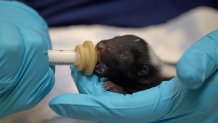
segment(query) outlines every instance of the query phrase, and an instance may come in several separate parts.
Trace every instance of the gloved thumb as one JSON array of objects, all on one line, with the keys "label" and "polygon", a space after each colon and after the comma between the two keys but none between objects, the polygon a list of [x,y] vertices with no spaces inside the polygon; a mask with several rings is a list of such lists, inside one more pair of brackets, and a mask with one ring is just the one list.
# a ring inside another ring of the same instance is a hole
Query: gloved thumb
[{"label": "gloved thumb", "polygon": [[208,77],[209,77],[217,70],[218,66],[218,30],[216,30],[208,34],[201,39],[189,49],[185,52],[177,64],[176,68],[178,79],[188,87],[192,89],[195,89],[200,87]]}]

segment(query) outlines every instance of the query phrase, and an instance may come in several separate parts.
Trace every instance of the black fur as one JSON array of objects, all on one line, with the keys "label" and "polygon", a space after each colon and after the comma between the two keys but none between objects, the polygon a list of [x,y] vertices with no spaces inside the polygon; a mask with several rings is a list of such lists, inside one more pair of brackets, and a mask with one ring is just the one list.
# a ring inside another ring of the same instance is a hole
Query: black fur
[{"label": "black fur", "polygon": [[[152,87],[159,85],[164,78],[161,76],[160,71],[156,67],[152,65],[151,60],[149,54],[149,48],[147,43],[142,39],[136,36],[132,35],[123,35],[125,36],[121,36],[106,40],[101,41],[96,45],[96,49],[99,57],[98,64],[95,69],[95,72],[98,76],[103,77],[109,78],[110,81],[119,86],[123,89],[125,93],[131,93],[151,88]],[[120,93],[124,92],[118,91],[116,92]],[[111,89],[106,89],[109,90]]]}]

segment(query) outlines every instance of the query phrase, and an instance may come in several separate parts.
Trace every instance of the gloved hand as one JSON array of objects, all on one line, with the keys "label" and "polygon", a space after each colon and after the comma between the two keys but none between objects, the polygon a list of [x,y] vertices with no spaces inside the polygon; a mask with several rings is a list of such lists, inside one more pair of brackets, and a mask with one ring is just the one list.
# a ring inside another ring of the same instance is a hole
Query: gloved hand
[{"label": "gloved hand", "polygon": [[166,81],[156,87],[129,95],[125,95],[104,91],[101,86],[101,82],[96,75],[88,76],[83,75],[83,73],[76,71],[72,66],[72,76],[75,81],[79,91],[82,94],[68,94],[56,97],[50,102],[50,107],[57,113],[61,115],[73,118],[98,121],[112,123],[133,123],[160,122],[193,123],[218,123],[218,70],[217,72],[218,64],[218,30],[215,31],[210,33],[201,39],[189,49],[184,54],[177,64],[177,76],[170,81]]},{"label": "gloved hand", "polygon": [[47,50],[51,48],[50,38],[49,40],[47,25],[43,20],[35,11],[23,4],[16,2],[0,1],[0,118],[4,117],[10,114],[28,109],[36,105],[42,98],[46,96],[53,86],[54,82],[54,71],[49,67],[48,62]]}]

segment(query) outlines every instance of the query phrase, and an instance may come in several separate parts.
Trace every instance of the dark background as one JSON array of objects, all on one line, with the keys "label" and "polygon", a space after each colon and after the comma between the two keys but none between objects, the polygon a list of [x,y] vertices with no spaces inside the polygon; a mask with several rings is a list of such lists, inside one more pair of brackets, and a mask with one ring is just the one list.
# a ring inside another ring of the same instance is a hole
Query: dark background
[{"label": "dark background", "polygon": [[205,6],[212,7],[216,9],[218,8],[218,0],[23,0],[23,2],[36,9],[47,22],[50,27],[61,26],[73,25],[84,24],[100,24],[117,26],[126,27],[144,27],[150,25],[158,24],[163,23],[171,19],[176,17],[185,12],[197,7],[201,6]]}]

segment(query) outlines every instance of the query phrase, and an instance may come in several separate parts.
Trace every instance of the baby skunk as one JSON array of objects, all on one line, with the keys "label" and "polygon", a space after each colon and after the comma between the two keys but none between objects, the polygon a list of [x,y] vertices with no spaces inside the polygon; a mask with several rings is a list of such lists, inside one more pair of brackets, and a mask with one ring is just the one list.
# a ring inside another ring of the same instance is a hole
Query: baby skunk
[{"label": "baby skunk", "polygon": [[159,57],[155,54],[149,45],[142,39],[136,36],[132,35],[125,35],[123,36],[119,36],[111,39],[105,40],[100,41],[95,47],[98,55],[98,62],[95,68],[95,74],[100,77],[104,77],[109,79],[109,81],[103,83],[103,88],[108,91],[126,94],[126,93],[130,94],[139,91],[151,88],[160,84],[163,80],[168,80],[173,77],[166,76],[163,70],[167,68],[165,63],[161,61]]}]

